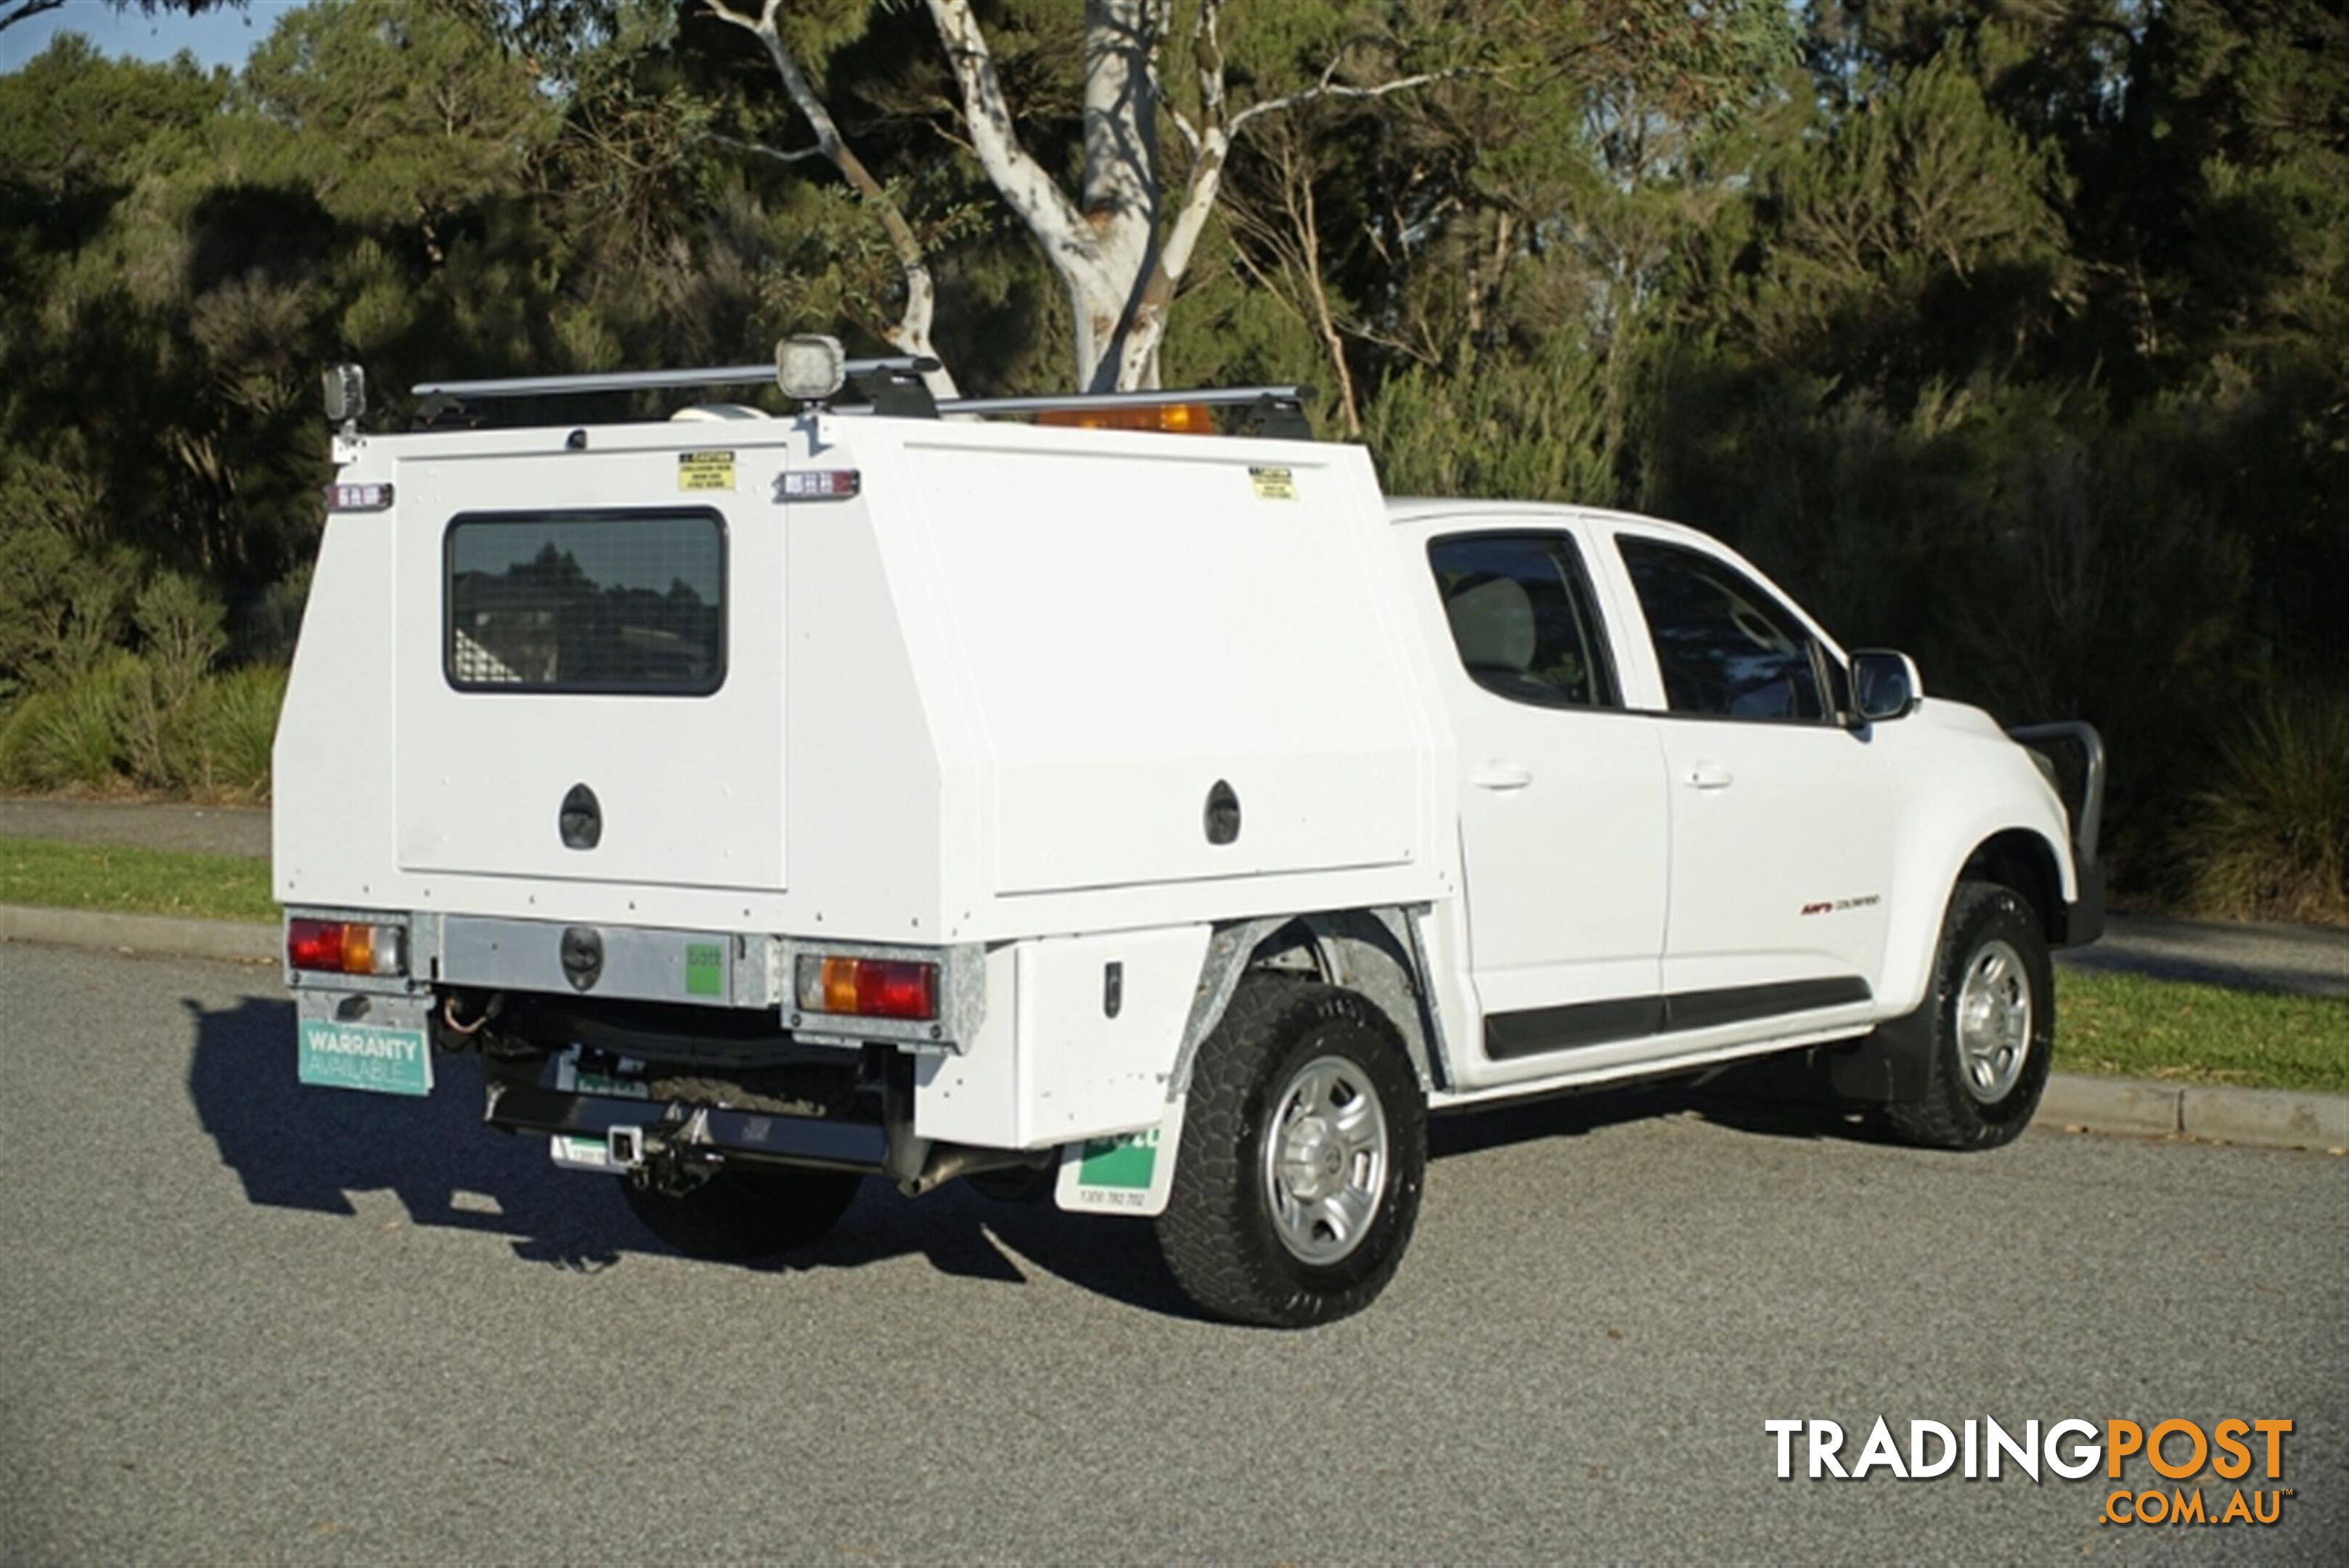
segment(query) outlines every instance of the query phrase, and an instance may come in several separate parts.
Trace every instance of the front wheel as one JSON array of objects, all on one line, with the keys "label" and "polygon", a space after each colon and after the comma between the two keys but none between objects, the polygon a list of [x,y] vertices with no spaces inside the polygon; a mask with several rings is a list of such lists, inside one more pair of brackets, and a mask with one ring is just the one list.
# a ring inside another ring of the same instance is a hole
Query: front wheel
[{"label": "front wheel", "polygon": [[1169,1205],[1156,1224],[1162,1251],[1185,1291],[1206,1312],[1233,1321],[1280,1327],[1306,1326],[1350,1315],[1373,1301],[1393,1276],[1416,1222],[1426,1161],[1424,1106],[1416,1075],[1392,1023],[1362,998],[1326,985],[1268,977],[1246,980],[1195,1062]]},{"label": "front wheel", "polygon": [[1920,1146],[1958,1149],[1987,1148],[2010,1142],[2028,1125],[2038,1105],[2051,1064],[2054,1022],[2052,969],[2044,931],[2034,910],[2013,889],[1994,884],[1961,881],[1947,912],[1929,995],[1928,1061],[1921,1093],[1886,1107],[1893,1127],[1904,1139]]},{"label": "front wheel", "polygon": [[657,1238],[687,1257],[718,1261],[748,1261],[774,1255],[813,1241],[826,1232],[854,1201],[862,1179],[856,1173],[793,1169],[758,1170],[730,1167],[718,1171],[698,1186],[676,1194],[626,1180],[621,1185],[634,1217]]}]

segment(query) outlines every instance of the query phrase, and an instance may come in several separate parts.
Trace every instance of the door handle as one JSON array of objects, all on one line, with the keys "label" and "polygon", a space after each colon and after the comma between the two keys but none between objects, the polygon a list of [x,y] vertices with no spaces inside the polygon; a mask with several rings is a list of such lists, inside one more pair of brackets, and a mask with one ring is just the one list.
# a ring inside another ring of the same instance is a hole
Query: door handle
[{"label": "door handle", "polygon": [[1685,775],[1683,781],[1689,787],[1709,791],[1729,787],[1733,782],[1733,775],[1725,768],[1717,763],[1707,762],[1701,762],[1692,765]]},{"label": "door handle", "polygon": [[1507,791],[1524,788],[1532,783],[1532,774],[1529,770],[1510,762],[1490,761],[1473,774],[1471,782],[1478,787],[1497,791]]}]

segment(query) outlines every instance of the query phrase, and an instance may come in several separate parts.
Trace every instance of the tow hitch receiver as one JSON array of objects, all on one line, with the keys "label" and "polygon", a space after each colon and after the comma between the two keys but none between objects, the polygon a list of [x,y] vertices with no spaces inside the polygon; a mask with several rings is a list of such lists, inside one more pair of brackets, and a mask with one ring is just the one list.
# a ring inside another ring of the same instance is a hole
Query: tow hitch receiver
[{"label": "tow hitch receiver", "polygon": [[884,1127],[871,1123],[672,1104],[657,1108],[644,1099],[577,1093],[536,1086],[493,1085],[489,1087],[485,1122],[502,1130],[604,1141],[613,1169],[630,1171],[666,1153],[877,1173],[884,1168],[887,1140]]}]

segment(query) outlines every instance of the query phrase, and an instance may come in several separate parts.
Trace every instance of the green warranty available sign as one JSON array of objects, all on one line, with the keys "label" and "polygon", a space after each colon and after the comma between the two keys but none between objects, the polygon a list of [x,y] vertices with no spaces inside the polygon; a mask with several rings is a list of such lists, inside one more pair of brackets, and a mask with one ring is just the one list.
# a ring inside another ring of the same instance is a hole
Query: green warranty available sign
[{"label": "green warranty available sign", "polygon": [[422,1030],[389,1028],[323,1020],[304,1020],[300,1022],[298,1078],[302,1084],[413,1096],[428,1096],[432,1086],[429,1051]]}]

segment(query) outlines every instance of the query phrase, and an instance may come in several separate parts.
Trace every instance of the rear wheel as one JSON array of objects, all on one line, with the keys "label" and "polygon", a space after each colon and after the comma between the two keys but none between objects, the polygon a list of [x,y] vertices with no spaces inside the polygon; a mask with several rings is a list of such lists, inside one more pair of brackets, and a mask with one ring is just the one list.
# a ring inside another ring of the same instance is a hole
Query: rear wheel
[{"label": "rear wheel", "polygon": [[1245,981],[1195,1063],[1169,1205],[1156,1225],[1162,1250],[1185,1291],[1208,1313],[1238,1322],[1291,1328],[1335,1320],[1367,1306],[1392,1279],[1415,1224],[1426,1167],[1424,1107],[1416,1076],[1391,1023],[1363,999],[1343,990],[1287,979]]},{"label": "rear wheel", "polygon": [[743,1261],[767,1257],[814,1241],[828,1231],[853,1202],[863,1179],[854,1173],[810,1170],[753,1170],[738,1167],[720,1169],[701,1184],[681,1193],[667,1193],[630,1179],[623,1183],[624,1195],[635,1217],[659,1240],[684,1255],[708,1260]]},{"label": "rear wheel", "polygon": [[2018,1136],[2035,1112],[2050,1068],[2054,1021],[2052,967],[2038,916],[2014,890],[1993,883],[1961,882],[1949,907],[1927,1003],[1930,1020],[1928,1064],[1921,1094],[1886,1107],[1892,1126],[1906,1140],[1927,1147],[1964,1149],[1997,1147]]}]

